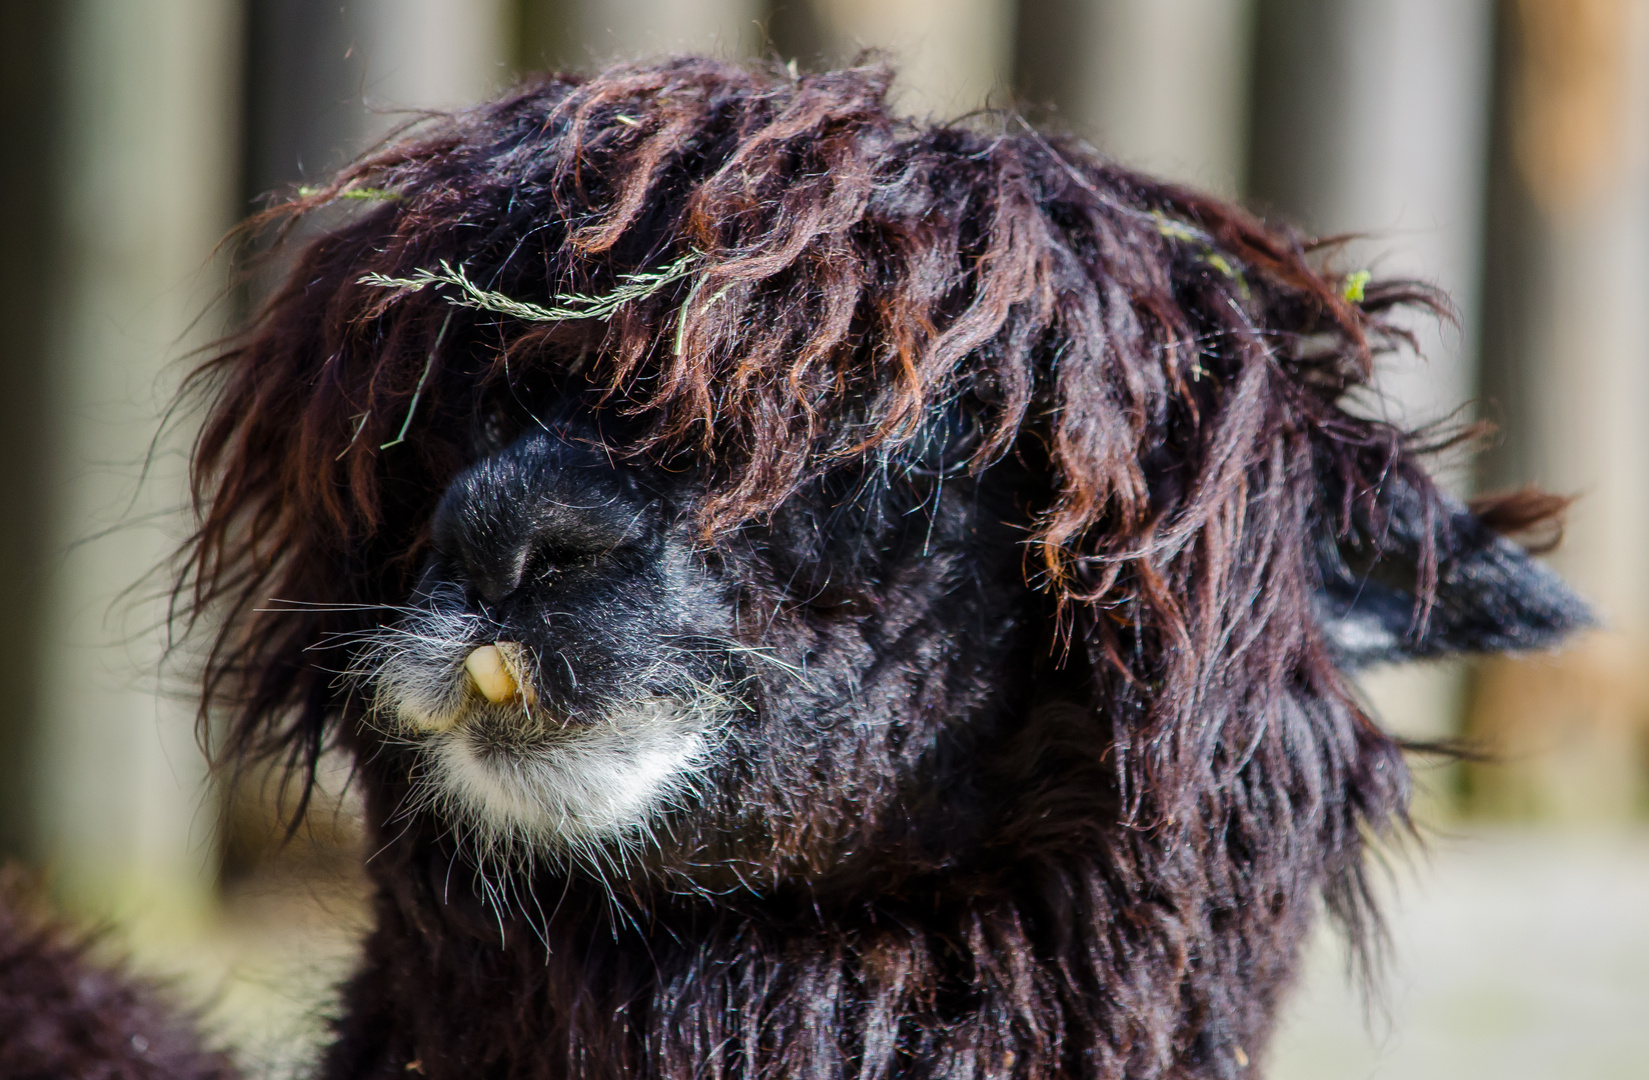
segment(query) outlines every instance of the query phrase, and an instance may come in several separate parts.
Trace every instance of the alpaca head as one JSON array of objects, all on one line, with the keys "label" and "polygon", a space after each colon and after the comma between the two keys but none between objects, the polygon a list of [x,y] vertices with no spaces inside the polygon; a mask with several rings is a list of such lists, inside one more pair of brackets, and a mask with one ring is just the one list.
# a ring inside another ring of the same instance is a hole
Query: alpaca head
[{"label": "alpaca head", "polygon": [[971,872],[1019,843],[1087,845],[1117,828],[1157,837],[1197,828],[1232,790],[1268,789],[1242,802],[1255,838],[1309,826],[1323,848],[1353,853],[1359,829],[1401,808],[1401,756],[1359,708],[1346,672],[1369,662],[1549,644],[1586,614],[1549,574],[1433,487],[1404,433],[1352,407],[1380,351],[1401,339],[1389,313],[1436,300],[1405,284],[1348,288],[1287,233],[1004,120],[992,130],[909,125],[885,110],[886,71],[867,69],[803,78],[689,59],[540,84],[412,133],[292,209],[354,208],[308,247],[259,322],[200,376],[216,398],[195,459],[201,522],[187,573],[196,608],[224,613],[208,669],[208,707],[231,710],[230,754],[287,753],[301,766],[336,736],[357,752],[385,828],[403,817],[477,860],[542,860],[722,893],[806,880],[814,891],[922,874]]},{"label": "alpaca head", "polygon": [[[909,827],[913,802],[951,801],[974,771],[977,748],[999,738],[1055,637],[1052,609],[1024,580],[1022,507],[1041,481],[1019,463],[1002,463],[971,477],[965,463],[974,441],[955,409],[930,419],[922,437],[874,468],[855,466],[812,481],[731,542],[707,547],[694,528],[707,488],[695,472],[625,459],[623,429],[551,395],[530,400],[511,393],[476,424],[477,460],[454,479],[434,509],[420,578],[403,606],[356,640],[350,671],[369,728],[407,755],[412,805],[440,817],[477,856],[594,858],[606,873],[636,860],[701,883],[735,874],[831,873],[875,838]],[[954,840],[962,822],[947,813],[942,832]]]}]

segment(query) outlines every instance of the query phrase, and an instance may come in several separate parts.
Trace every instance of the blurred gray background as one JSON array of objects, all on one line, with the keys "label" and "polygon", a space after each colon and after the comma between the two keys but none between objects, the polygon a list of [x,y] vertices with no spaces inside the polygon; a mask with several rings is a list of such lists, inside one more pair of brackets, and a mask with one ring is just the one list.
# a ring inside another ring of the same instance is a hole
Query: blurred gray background
[{"label": "blurred gray background", "polygon": [[0,472],[0,684],[0,853],[41,869],[66,909],[119,927],[111,940],[152,970],[177,975],[253,1067],[278,1076],[302,1068],[359,927],[358,832],[341,779],[292,844],[280,843],[272,790],[251,783],[230,796],[206,774],[184,676],[161,677],[167,577],[153,573],[188,530],[183,485],[189,418],[154,436],[190,357],[247,312],[269,275],[240,275],[248,244],[221,241],[246,214],[327,174],[418,109],[460,107],[533,70],[682,50],[828,66],[877,45],[900,63],[899,106],[935,119],[1004,106],[1080,134],[1121,162],[1219,192],[1321,235],[1355,233],[1337,263],[1439,283],[1458,307],[1454,324],[1417,324],[1421,353],[1388,361],[1378,407],[1413,427],[1446,419],[1492,419],[1501,433],[1482,455],[1441,462],[1448,485],[1462,494],[1534,484],[1580,496],[1554,563],[1598,605],[1608,624],[1558,655],[1375,673],[1365,689],[1387,724],[1412,737],[1473,739],[1494,764],[1423,766],[1419,819],[1430,846],[1393,857],[1395,968],[1371,1009],[1346,985],[1333,941],[1320,941],[1271,1063],[1277,1078],[1649,1076],[1649,421],[1649,0],[65,0],[0,4]]}]

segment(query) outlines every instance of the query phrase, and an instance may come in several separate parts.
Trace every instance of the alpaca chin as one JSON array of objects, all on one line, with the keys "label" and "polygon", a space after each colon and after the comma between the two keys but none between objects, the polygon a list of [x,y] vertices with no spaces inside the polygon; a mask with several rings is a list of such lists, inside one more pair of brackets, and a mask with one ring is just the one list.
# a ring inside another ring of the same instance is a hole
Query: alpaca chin
[{"label": "alpaca chin", "polygon": [[556,726],[528,720],[522,709],[476,708],[451,729],[423,740],[423,800],[489,854],[513,857],[584,852],[611,847],[625,848],[648,838],[660,813],[691,796],[694,778],[704,769],[724,712],[715,702],[686,702],[658,696],[615,708],[596,721]]}]

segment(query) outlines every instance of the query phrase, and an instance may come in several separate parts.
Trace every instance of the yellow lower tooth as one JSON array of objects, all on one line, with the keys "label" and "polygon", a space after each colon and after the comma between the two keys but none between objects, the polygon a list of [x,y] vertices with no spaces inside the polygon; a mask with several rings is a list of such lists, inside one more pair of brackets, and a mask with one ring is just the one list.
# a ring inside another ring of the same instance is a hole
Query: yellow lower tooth
[{"label": "yellow lower tooth", "polygon": [[464,668],[479,691],[490,702],[496,704],[509,700],[519,694],[519,688],[500,651],[494,644],[475,648],[464,661]]}]

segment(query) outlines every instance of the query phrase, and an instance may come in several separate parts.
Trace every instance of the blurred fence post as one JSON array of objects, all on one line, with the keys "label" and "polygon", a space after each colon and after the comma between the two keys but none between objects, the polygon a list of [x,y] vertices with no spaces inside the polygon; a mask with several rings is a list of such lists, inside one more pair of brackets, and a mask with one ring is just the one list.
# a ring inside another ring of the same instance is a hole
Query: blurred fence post
[{"label": "blurred fence post", "polygon": [[[899,110],[943,120],[957,117],[981,107],[1006,86],[1011,72],[1015,16],[1012,0],[781,0],[780,15],[786,6],[804,9],[815,41],[807,43],[780,42],[781,46],[803,54],[798,59],[809,65],[821,58],[833,64],[849,62],[861,48],[887,49],[899,75],[891,97]],[[808,55],[809,44],[817,55]]]},{"label": "blurred fence post", "polygon": [[297,182],[318,182],[410,116],[409,110],[455,108],[480,101],[509,82],[510,0],[247,0],[245,187],[249,200],[286,193]]},{"label": "blurred fence post", "polygon": [[[1381,394],[1368,407],[1411,428],[1452,417],[1469,421],[1476,384],[1480,252],[1492,96],[1493,0],[1392,0],[1364,5],[1325,0],[1258,0],[1249,191],[1257,207],[1297,222],[1317,235],[1364,234],[1333,258],[1344,269],[1367,267],[1380,276],[1420,278],[1447,291],[1459,314],[1458,325],[1416,320],[1419,354],[1386,357],[1376,384]],[[1456,663],[1376,671],[1362,681],[1380,718],[1408,737],[1437,738],[1458,734],[1464,689],[1464,670]],[[1444,484],[1464,495],[1468,476],[1444,471]]]},{"label": "blurred fence post", "polygon": [[1254,0],[1021,0],[1016,84],[1032,106],[1053,103],[1062,122],[1123,164],[1235,197],[1242,190],[1247,148],[1249,69]]},{"label": "blurred fence post", "polygon": [[238,5],[220,0],[80,0],[62,11],[61,120],[54,192],[60,211],[54,225],[59,252],[49,308],[49,337],[39,359],[47,378],[40,408],[49,431],[34,461],[49,480],[42,525],[50,550],[41,638],[38,782],[34,794],[39,850],[64,900],[104,917],[117,913],[168,932],[192,927],[210,898],[213,810],[205,794],[205,764],[194,739],[192,706],[164,692],[157,675],[163,642],[165,577],[152,577],[183,534],[182,438],[150,446],[174,381],[172,365],[213,336],[216,326],[199,318],[223,285],[210,257],[233,218],[240,42]]},{"label": "blurred fence post", "polygon": [[763,22],[768,10],[763,0],[516,0],[516,62],[524,71],[546,68],[587,69],[598,63],[657,55],[692,52],[731,58],[761,54],[765,47]]},{"label": "blurred fence post", "polygon": [[1502,816],[1582,821],[1621,820],[1649,809],[1649,437],[1649,137],[1649,5],[1639,0],[1502,0],[1501,87],[1485,310],[1485,389],[1504,423],[1506,442],[1484,460],[1487,482],[1498,487],[1530,482],[1579,496],[1553,563],[1596,604],[1605,627],[1554,657],[1488,662],[1480,674],[1470,728],[1500,759],[1471,773],[1474,804]]},{"label": "blurred fence post", "polygon": [[954,117],[982,106],[1006,81],[1012,61],[1015,5],[1009,0],[742,0],[678,0],[669,4],[638,0],[517,0],[519,64],[528,69],[550,66],[588,67],[602,61],[690,51],[730,57],[778,54],[808,66],[846,63],[863,47],[889,50],[900,74],[893,96],[900,109],[942,117]]},{"label": "blurred fence post", "polygon": [[1348,265],[1367,265],[1381,276],[1415,276],[1443,287],[1460,313],[1458,328],[1420,321],[1421,357],[1388,359],[1379,383],[1394,417],[1414,425],[1444,418],[1470,399],[1476,388],[1476,338],[1483,219],[1492,96],[1493,0],[1389,0],[1352,5],[1331,0],[1259,0],[1249,192],[1257,204],[1292,219],[1318,235],[1363,234],[1340,258]]},{"label": "blurred fence post", "polygon": [[475,104],[496,94],[510,80],[508,0],[355,0],[369,66],[365,92],[367,105],[392,112],[375,120],[371,127],[374,136],[395,125],[394,110],[456,108]]},{"label": "blurred fence post", "polygon": [[44,540],[41,524],[48,488],[41,469],[42,448],[50,432],[42,407],[46,384],[44,357],[51,338],[48,308],[55,284],[57,257],[53,227],[61,217],[54,164],[59,132],[62,11],[56,4],[18,5],[0,39],[0,130],[6,134],[0,149],[0,328],[0,386],[0,467],[7,479],[7,497],[0,505],[0,564],[7,568],[0,586],[0,684],[9,688],[0,703],[0,810],[0,859],[35,855],[39,696],[41,691]]}]

